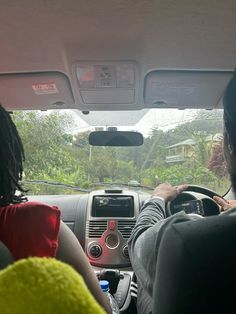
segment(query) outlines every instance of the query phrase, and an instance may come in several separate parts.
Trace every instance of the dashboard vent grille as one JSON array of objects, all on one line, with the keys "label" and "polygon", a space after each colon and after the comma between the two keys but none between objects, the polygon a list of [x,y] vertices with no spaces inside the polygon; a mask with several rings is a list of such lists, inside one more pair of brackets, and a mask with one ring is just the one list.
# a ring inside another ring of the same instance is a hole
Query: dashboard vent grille
[{"label": "dashboard vent grille", "polygon": [[118,221],[118,229],[119,231],[122,235],[124,239],[128,239],[131,235],[131,233],[133,229],[136,222],[134,221]]},{"label": "dashboard vent grille", "polygon": [[89,221],[88,226],[88,237],[91,238],[100,238],[105,230],[107,229],[107,221],[105,220],[103,221]]}]

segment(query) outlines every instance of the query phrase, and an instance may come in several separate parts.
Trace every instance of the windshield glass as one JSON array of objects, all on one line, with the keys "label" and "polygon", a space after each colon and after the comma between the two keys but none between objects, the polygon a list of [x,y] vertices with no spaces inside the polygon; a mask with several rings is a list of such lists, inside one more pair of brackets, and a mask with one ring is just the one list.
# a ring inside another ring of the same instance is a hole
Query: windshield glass
[{"label": "windshield glass", "polygon": [[[134,112],[94,112],[86,116],[76,111],[68,110],[41,112],[37,111],[14,112],[13,117],[22,139],[25,150],[24,179],[24,185],[29,194],[59,194],[80,193],[110,185],[118,186],[122,184],[135,189],[143,189],[140,185],[149,187],[153,187],[162,182],[168,182],[174,185],[184,183],[205,186],[221,194],[225,193],[230,184],[224,161],[222,149],[222,138],[223,114],[222,110],[202,110],[153,109]],[[120,130],[131,130],[141,132],[144,137],[144,144],[139,147],[93,147],[88,144],[88,136],[90,131],[105,129],[110,126],[115,126]],[[81,117],[87,119],[86,123]],[[73,185],[77,189],[72,189]]]}]

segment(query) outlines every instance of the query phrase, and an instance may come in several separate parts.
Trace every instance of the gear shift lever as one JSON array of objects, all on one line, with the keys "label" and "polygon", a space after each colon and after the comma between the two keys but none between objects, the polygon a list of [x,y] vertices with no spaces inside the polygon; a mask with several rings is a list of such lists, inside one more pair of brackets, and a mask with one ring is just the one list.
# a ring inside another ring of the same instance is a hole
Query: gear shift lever
[{"label": "gear shift lever", "polygon": [[112,295],[116,293],[117,289],[120,279],[124,278],[124,277],[121,273],[120,275],[120,271],[116,269],[115,270],[111,269],[102,269],[97,275],[98,279],[101,280],[106,280],[109,282],[110,292]]}]

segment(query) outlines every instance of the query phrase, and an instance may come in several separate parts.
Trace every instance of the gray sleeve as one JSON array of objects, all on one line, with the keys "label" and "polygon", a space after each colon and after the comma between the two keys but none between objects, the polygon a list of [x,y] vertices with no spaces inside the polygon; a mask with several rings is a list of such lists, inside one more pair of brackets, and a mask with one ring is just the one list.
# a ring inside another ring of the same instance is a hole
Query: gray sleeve
[{"label": "gray sleeve", "polygon": [[152,295],[153,285],[155,274],[158,252],[158,250],[163,233],[168,226],[173,223],[185,221],[191,219],[188,215],[183,212],[181,212],[170,217],[166,218],[165,211],[165,205],[163,201],[159,199],[152,199],[144,205],[135,225],[134,229],[128,242],[129,252],[132,266],[137,277],[144,290],[148,292],[150,296]]}]

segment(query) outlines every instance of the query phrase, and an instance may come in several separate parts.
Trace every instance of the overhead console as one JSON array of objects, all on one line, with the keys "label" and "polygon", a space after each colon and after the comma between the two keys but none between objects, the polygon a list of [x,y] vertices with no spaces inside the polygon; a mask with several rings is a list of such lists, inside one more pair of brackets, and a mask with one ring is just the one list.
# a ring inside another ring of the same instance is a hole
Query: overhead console
[{"label": "overhead console", "polygon": [[127,243],[135,224],[139,211],[139,200],[138,195],[136,192],[125,190],[99,190],[101,191],[91,192],[88,200],[87,215],[86,230],[85,249],[92,265],[104,267],[126,267],[130,266]]},{"label": "overhead console", "polygon": [[136,105],[138,101],[138,89],[139,83],[137,63],[130,61],[105,62],[101,61],[99,62],[77,62],[73,64],[73,77],[76,84],[78,103],[82,104],[85,110],[104,110],[108,109],[112,110],[111,106],[114,105],[114,110],[125,109],[134,109],[134,105]]}]

